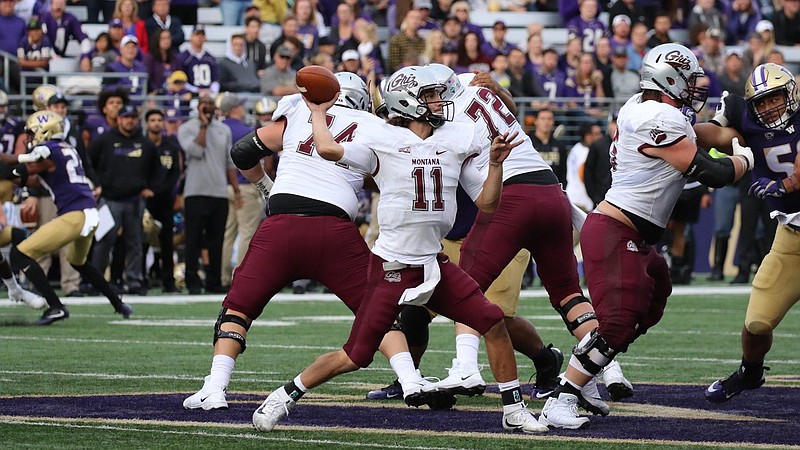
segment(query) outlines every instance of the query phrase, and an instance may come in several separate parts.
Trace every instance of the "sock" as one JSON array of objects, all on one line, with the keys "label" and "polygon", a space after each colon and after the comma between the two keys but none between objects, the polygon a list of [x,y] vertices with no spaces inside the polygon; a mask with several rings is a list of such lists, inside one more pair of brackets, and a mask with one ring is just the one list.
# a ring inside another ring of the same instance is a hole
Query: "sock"
[{"label": "sock", "polygon": [[283,386],[283,388],[289,397],[294,401],[298,401],[306,392],[305,388],[301,381],[299,386],[296,382],[300,382],[300,374],[294,380],[290,382]]},{"label": "sock", "polygon": [[763,372],[763,361],[759,362],[750,362],[742,359],[741,367],[741,371],[744,376],[748,378],[760,379]]},{"label": "sock", "polygon": [[79,266],[71,263],[71,266],[80,273],[84,281],[89,282],[92,286],[103,294],[109,300],[112,305],[117,306],[122,302],[121,298],[114,292],[110,285],[96,268],[90,264],[85,262],[84,264]]},{"label": "sock", "polygon": [[571,381],[565,377],[561,377],[561,381],[553,396],[556,397],[560,393],[564,392],[579,396],[581,391],[581,387]]},{"label": "sock", "polygon": [[8,261],[4,259],[0,255],[0,276],[7,287],[9,291],[17,291],[22,290],[18,283],[12,272]]},{"label": "sock", "polygon": [[215,355],[212,360],[212,364],[208,380],[206,384],[225,390],[228,386],[235,363],[235,360],[229,356],[225,355]]},{"label": "sock", "polygon": [[63,308],[63,305],[53,289],[50,285],[49,281],[38,263],[26,255],[17,250],[17,247],[12,247],[11,254],[14,259],[18,261],[22,271],[40,293],[46,300],[50,308]]},{"label": "sock", "polygon": [[523,399],[520,387],[519,379],[517,379],[507,382],[498,382],[498,387],[500,391],[502,400],[504,407],[504,412],[511,412],[517,409],[521,406],[524,407]]},{"label": "sock", "polygon": [[543,345],[541,351],[536,354],[532,359],[534,365],[538,371],[544,369],[549,368],[555,363],[556,359],[554,354],[549,347]]},{"label": "sock", "polygon": [[479,337],[471,334],[466,333],[464,334],[460,334],[456,336],[456,359],[462,364],[470,366],[477,366],[478,362],[478,354],[480,341]]},{"label": "sock", "polygon": [[420,375],[415,368],[410,352],[401,352],[390,357],[389,363],[396,374],[399,380],[417,379]]}]

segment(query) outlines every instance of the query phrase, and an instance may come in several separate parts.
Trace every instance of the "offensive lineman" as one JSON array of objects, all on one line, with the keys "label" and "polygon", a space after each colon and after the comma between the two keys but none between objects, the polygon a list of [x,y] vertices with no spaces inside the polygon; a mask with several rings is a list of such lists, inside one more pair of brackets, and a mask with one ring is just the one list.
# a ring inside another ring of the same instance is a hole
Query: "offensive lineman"
[{"label": "offensive lineman", "polygon": [[660,321],[671,289],[671,279],[666,262],[652,246],[662,236],[668,219],[687,178],[715,187],[731,184],[743,176],[753,165],[753,155],[749,148],[740,146],[735,138],[732,143],[734,156],[715,160],[695,145],[695,134],[689,121],[679,110],[684,105],[697,112],[704,106],[708,92],[697,83],[705,75],[694,54],[683,45],[664,44],[650,50],[644,57],[640,85],[643,91],[626,102],[618,115],[618,132],[611,147],[612,185],[605,198],[587,218],[581,234],[581,244],[586,272],[586,280],[599,323],[598,327],[585,335],[573,350],[566,373],[552,397],[548,399],[539,418],[540,423],[559,428],[575,429],[589,427],[589,419],[578,415],[575,408],[580,389],[610,363],[617,353],[625,352],[634,340]]}]

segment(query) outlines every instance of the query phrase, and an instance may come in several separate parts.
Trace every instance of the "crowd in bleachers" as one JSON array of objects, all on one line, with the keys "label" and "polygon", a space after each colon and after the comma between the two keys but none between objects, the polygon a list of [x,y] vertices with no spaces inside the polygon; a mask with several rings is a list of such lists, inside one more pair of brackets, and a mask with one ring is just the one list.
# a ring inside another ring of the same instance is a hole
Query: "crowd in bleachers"
[{"label": "crowd in bleachers", "polygon": [[[674,1],[592,0],[276,0],[214,0],[85,0],[78,4],[61,0],[0,0],[0,50],[18,59],[8,67],[6,92],[26,96],[43,80],[29,71],[67,72],[65,94],[90,94],[97,100],[85,101],[71,113],[77,116],[84,147],[113,125],[122,103],[132,103],[140,113],[161,109],[167,134],[175,135],[181,123],[197,115],[197,99],[206,94],[214,97],[223,92],[238,93],[245,104],[263,105],[259,117],[273,112],[277,98],[297,92],[295,72],[309,63],[358,74],[375,90],[383,78],[404,66],[441,62],[459,72],[486,71],[515,97],[535,99],[520,105],[528,126],[535,125],[534,114],[542,110],[560,112],[556,119],[575,119],[593,132],[613,116],[613,107],[638,92],[639,71],[645,52],[660,44],[677,40],[691,48],[706,71],[710,97],[719,97],[723,91],[743,95],[745,79],[754,67],[765,62],[785,63],[784,50],[800,44],[800,0],[678,0]],[[550,156],[540,149],[557,173],[565,173],[564,144],[557,145]],[[550,146],[546,136],[536,136],[544,146]],[[591,146],[582,132],[580,145]],[[96,74],[116,74],[100,81]],[[253,113],[248,124],[258,126]]]}]

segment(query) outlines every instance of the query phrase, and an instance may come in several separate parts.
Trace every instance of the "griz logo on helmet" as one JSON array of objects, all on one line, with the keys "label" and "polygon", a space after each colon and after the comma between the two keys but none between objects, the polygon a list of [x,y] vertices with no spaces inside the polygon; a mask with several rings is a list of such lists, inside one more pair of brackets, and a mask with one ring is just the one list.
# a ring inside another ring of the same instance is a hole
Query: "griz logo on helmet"
[{"label": "griz logo on helmet", "polygon": [[677,50],[673,50],[664,56],[664,62],[671,65],[677,69],[688,70],[691,68],[691,63],[690,59],[686,56],[681,54],[681,52]]},{"label": "griz logo on helmet", "polygon": [[389,91],[400,91],[404,89],[412,88],[418,86],[418,83],[414,75],[410,75],[398,74],[396,78],[392,80],[389,86]]}]

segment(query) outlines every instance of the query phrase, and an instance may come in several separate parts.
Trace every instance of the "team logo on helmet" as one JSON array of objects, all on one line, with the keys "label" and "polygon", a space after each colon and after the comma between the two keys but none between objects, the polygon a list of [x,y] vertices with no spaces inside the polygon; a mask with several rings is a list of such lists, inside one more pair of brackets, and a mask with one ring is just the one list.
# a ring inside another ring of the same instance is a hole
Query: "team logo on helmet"
[{"label": "team logo on helmet", "polygon": [[674,50],[664,55],[664,62],[671,65],[677,69],[686,70],[690,70],[691,66],[691,61],[688,57],[684,55],[678,50]]},{"label": "team logo on helmet", "polygon": [[389,86],[389,90],[394,91],[400,91],[404,89],[412,88],[418,86],[418,83],[416,79],[415,75],[398,74],[391,82]]}]

